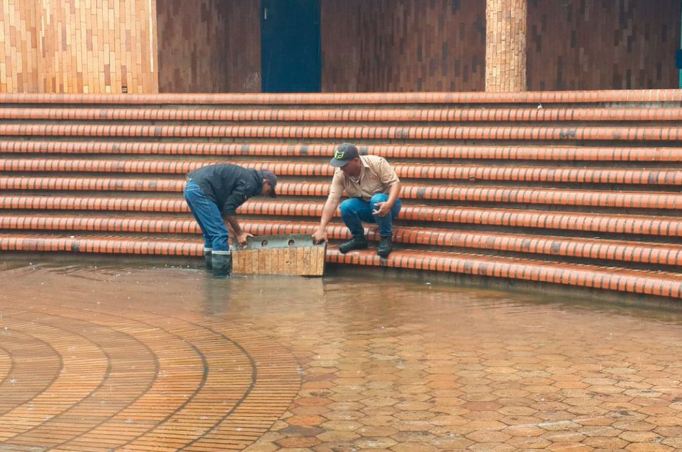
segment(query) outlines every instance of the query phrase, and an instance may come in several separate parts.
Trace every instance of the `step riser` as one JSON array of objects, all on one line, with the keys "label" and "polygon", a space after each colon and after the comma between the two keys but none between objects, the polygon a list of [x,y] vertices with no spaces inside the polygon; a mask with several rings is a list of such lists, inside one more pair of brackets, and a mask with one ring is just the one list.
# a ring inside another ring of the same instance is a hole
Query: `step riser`
[{"label": "step riser", "polygon": [[[520,211],[497,211],[489,209],[403,206],[399,217],[401,221],[499,226],[548,230],[559,230],[621,234],[648,235],[667,237],[682,237],[682,220],[666,217],[645,217],[602,215],[587,216],[581,213],[530,212]],[[96,198],[16,197],[6,196],[0,199],[0,210],[28,210],[138,212],[157,213],[189,213],[188,207],[183,199],[171,200],[158,199],[154,200],[119,198]],[[284,217],[320,217],[323,203],[293,203],[281,204],[276,202],[252,200],[242,206],[237,212],[246,215]]]},{"label": "step riser", "polygon": [[[482,256],[449,256],[437,253],[404,252],[393,254],[389,260],[378,259],[377,255],[353,253],[344,256],[333,249],[329,249],[326,261],[332,263],[406,269],[503,278],[513,280],[534,281],[647,295],[676,298],[682,298],[682,284],[679,280],[653,276],[643,272],[628,274],[615,274],[606,270],[596,270],[592,267],[549,267],[541,263],[497,261],[493,258]],[[0,251],[89,253],[110,254],[168,256],[202,256],[204,245],[172,242],[151,243],[140,241],[115,241],[103,239],[88,239],[12,237],[0,239]]]},{"label": "step riser", "polygon": [[455,110],[449,109],[402,109],[398,110],[376,109],[330,109],[286,110],[260,109],[253,110],[235,109],[178,109],[82,108],[60,109],[40,108],[28,109],[4,108],[0,107],[0,120],[24,121],[28,120],[53,121],[89,121],[106,122],[119,121],[142,122],[148,121],[163,122],[185,122],[190,123],[195,121],[214,122],[392,122],[436,123],[441,122],[467,123],[486,122],[494,123],[503,122],[663,122],[682,120],[682,110],[673,108],[663,109],[509,109],[500,108],[486,110],[474,109]]},{"label": "step riser", "polygon": [[[479,146],[413,146],[389,145],[361,146],[360,150],[372,155],[382,156],[388,159],[439,160],[472,160],[565,162],[610,162],[614,163],[633,162],[672,163],[682,164],[682,149],[673,147],[646,148],[632,147],[621,148],[613,147],[529,147]],[[1,141],[0,146],[0,154],[58,154],[115,155],[120,158],[143,155],[212,156],[231,157],[328,158],[333,154],[334,144],[302,144],[295,145],[267,144],[191,143],[125,142],[108,143],[104,142],[14,141]]]},{"label": "step riser", "polygon": [[[431,201],[443,204],[452,203],[483,203],[493,206],[502,206],[517,204],[521,207],[536,205],[561,206],[565,209],[579,208],[610,209],[625,209],[629,212],[650,210],[661,211],[678,211],[682,209],[682,195],[678,194],[595,192],[548,189],[477,188],[464,186],[458,187],[437,187],[404,185],[401,192],[401,200]],[[179,194],[183,191],[185,184],[184,180],[87,179],[71,178],[54,179],[50,178],[8,178],[0,177],[0,190],[5,191],[6,195],[19,195],[22,191],[37,192],[41,191],[64,192],[89,192],[95,195],[106,192],[110,196],[120,194],[121,192]],[[292,183],[282,182],[278,184],[279,197],[299,198],[304,197],[312,198],[316,201],[327,196],[329,188],[329,183]]]},{"label": "step riser", "polygon": [[656,90],[553,91],[505,93],[465,92],[461,93],[444,92],[428,93],[423,92],[403,93],[343,93],[287,94],[168,94],[153,95],[135,94],[115,95],[61,94],[0,94],[0,104],[29,104],[136,105],[338,105],[443,104],[471,104],[479,106],[483,104],[501,105],[508,104],[570,104],[653,103],[660,104],[668,102],[682,103],[682,94],[677,89]]},{"label": "step riser", "polygon": [[[586,184],[626,185],[652,185],[675,186],[682,185],[682,170],[646,169],[639,170],[598,168],[594,169],[525,167],[471,167],[448,164],[434,166],[426,165],[409,165],[397,163],[394,167],[399,178],[423,180],[445,180],[451,182],[470,181],[529,183]],[[224,163],[218,160],[197,162],[177,161],[151,161],[83,160],[49,159],[2,159],[0,163],[0,172],[18,172],[81,173],[183,175],[209,164]],[[335,170],[329,164],[297,162],[299,163],[264,162],[244,162],[243,166],[255,169],[268,169],[281,176],[314,177],[332,178]]]},{"label": "step riser", "polygon": [[[682,246],[609,242],[592,240],[563,239],[559,237],[547,238],[540,237],[532,239],[522,236],[503,234],[450,231],[424,231],[412,228],[395,228],[394,241],[400,244],[482,250],[535,255],[556,256],[603,261],[617,261],[621,263],[636,263],[653,265],[682,266]],[[197,237],[201,232],[196,222],[190,219],[184,220],[139,220],[102,218],[0,217],[0,229],[11,231],[93,232],[163,234],[185,234]],[[312,234],[317,226],[315,223],[300,224],[302,223],[264,222],[244,220],[240,223],[245,230],[257,235],[302,234]],[[330,225],[327,231],[331,240],[346,240],[350,238],[350,233],[343,225]],[[379,237],[375,227],[368,231],[369,240],[378,241]]]},{"label": "step riser", "polygon": [[487,127],[432,127],[402,127],[370,126],[362,127],[328,126],[184,126],[98,125],[21,125],[5,124],[0,126],[0,136],[9,137],[97,137],[110,138],[115,137],[154,138],[251,138],[279,139],[378,140],[456,140],[560,142],[567,141],[650,142],[682,142],[682,128],[678,127]]}]

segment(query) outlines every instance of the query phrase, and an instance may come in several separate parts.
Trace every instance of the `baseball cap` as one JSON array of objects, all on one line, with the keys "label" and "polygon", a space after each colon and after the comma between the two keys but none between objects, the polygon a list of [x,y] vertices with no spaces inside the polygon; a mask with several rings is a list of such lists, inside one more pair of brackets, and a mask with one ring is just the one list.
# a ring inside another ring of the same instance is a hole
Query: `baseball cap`
[{"label": "baseball cap", "polygon": [[272,172],[268,170],[263,170],[261,171],[262,175],[263,179],[264,179],[269,182],[272,188],[271,192],[270,197],[275,198],[276,196],[275,188],[277,183],[277,176]]},{"label": "baseball cap", "polygon": [[359,156],[358,148],[354,145],[349,143],[341,143],[336,149],[334,153],[334,157],[330,161],[331,166],[336,167],[341,167],[345,166],[348,162]]}]

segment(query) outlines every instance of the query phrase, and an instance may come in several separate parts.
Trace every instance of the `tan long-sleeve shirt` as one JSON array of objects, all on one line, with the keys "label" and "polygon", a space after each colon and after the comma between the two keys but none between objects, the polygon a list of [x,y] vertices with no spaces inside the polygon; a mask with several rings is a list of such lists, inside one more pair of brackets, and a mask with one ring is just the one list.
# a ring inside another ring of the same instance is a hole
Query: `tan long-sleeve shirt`
[{"label": "tan long-sleeve shirt", "polygon": [[381,156],[368,156],[359,156],[362,163],[361,173],[358,178],[349,177],[345,176],[341,169],[337,168],[334,174],[331,184],[329,197],[338,203],[345,191],[348,197],[352,197],[361,198],[367,201],[374,195],[378,193],[384,193],[388,194],[392,186],[400,181],[393,167]]}]

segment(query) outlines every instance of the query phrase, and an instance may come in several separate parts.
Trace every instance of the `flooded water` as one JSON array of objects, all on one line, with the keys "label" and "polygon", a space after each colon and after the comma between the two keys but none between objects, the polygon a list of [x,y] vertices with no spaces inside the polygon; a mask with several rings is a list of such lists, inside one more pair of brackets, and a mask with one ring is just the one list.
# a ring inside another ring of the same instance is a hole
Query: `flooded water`
[{"label": "flooded water", "polygon": [[215,280],[202,270],[108,265],[101,267],[58,264],[30,265],[6,262],[0,268],[0,450],[174,449],[266,451],[289,448],[303,450],[513,450],[539,448],[575,450],[674,450],[682,447],[682,311],[650,309],[549,296],[459,287],[447,284],[335,275],[321,279],[267,277]]}]

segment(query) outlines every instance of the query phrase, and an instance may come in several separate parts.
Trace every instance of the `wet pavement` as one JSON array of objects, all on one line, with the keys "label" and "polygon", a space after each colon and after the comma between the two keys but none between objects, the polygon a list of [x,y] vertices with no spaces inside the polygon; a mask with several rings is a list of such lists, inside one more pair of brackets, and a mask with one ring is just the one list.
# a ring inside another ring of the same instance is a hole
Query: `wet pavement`
[{"label": "wet pavement", "polygon": [[0,450],[176,450],[382,450],[405,451],[440,450],[682,450],[682,310],[649,309],[518,292],[476,289],[444,284],[360,276],[332,276],[321,279],[264,277],[217,280],[196,269],[119,266],[77,266],[54,263],[34,267],[5,261],[0,270]]}]

